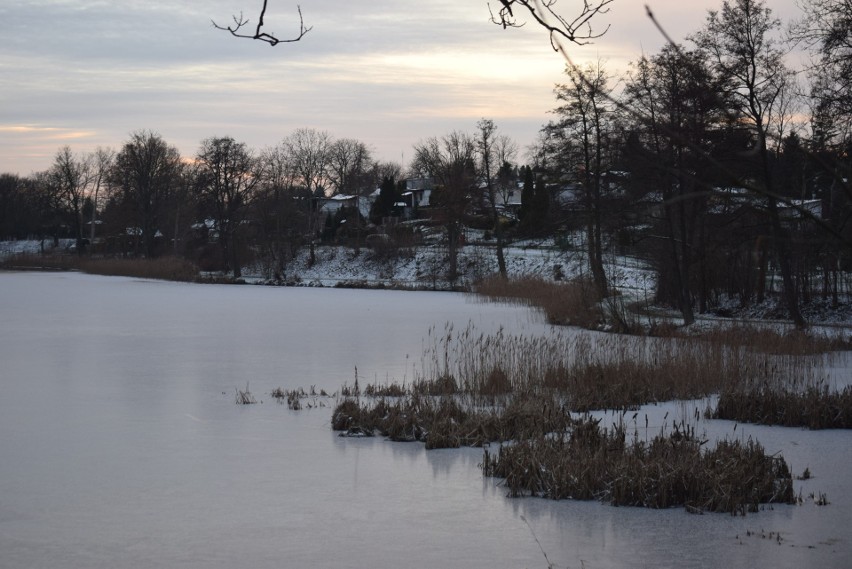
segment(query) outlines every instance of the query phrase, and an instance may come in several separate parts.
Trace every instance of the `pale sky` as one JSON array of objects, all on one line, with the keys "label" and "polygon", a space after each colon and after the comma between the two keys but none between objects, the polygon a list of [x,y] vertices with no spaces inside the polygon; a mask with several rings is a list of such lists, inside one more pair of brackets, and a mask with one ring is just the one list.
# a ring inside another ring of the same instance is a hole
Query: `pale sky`
[{"label": "pale sky", "polygon": [[[90,152],[98,146],[120,147],[134,130],[147,129],[157,132],[185,156],[193,156],[204,138],[229,135],[257,150],[275,144],[298,127],[326,130],[335,138],[350,137],[366,142],[378,159],[408,163],[415,143],[456,130],[473,132],[479,118],[493,119],[500,133],[510,136],[523,148],[533,142],[555,104],[552,87],[563,80],[564,60],[551,50],[546,32],[531,23],[520,29],[505,30],[489,22],[488,0],[301,0],[305,23],[314,29],[298,43],[275,46],[235,38],[210,26],[211,18],[223,24],[242,10],[253,22],[263,0],[0,0],[0,171],[26,175],[49,167],[57,150],[66,143],[76,152]],[[605,36],[586,46],[571,46],[572,57],[579,62],[601,58],[613,73],[621,70],[643,53],[654,54],[664,42],[644,13],[647,2],[675,41],[679,41],[702,26],[708,9],[718,9],[722,0],[615,0],[607,13],[593,22],[597,29],[611,26]],[[295,34],[298,28],[297,3],[289,0],[270,0],[264,29],[283,37]],[[793,0],[768,0],[768,4],[783,21],[800,16]],[[582,0],[558,0],[565,15]]]}]

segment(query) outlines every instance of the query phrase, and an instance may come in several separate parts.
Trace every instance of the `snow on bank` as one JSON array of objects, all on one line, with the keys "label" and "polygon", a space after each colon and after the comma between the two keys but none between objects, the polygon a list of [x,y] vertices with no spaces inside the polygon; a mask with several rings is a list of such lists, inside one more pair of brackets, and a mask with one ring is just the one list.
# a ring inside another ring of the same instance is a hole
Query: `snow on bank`
[{"label": "snow on bank", "polygon": [[[374,287],[449,289],[451,285],[446,278],[448,267],[448,250],[443,245],[425,245],[397,251],[393,254],[383,254],[364,246],[357,255],[351,247],[321,245],[315,248],[315,260],[311,264],[309,249],[304,246],[285,268],[284,282],[312,286],[335,286],[346,284]],[[555,247],[552,240],[531,240],[513,244],[504,250],[508,275],[514,278],[532,276],[550,280],[567,280],[587,273],[587,264],[582,249],[566,251]],[[607,273],[615,288],[640,297],[652,295],[655,279],[653,272],[641,261],[625,257],[612,257],[608,260]],[[493,245],[466,245],[459,248],[457,287],[467,287],[479,280],[498,273],[496,249]],[[32,240],[0,241],[0,261],[19,254],[38,255],[70,252],[75,240],[63,239],[55,248],[52,240]],[[272,273],[260,264],[244,269],[245,281],[258,283],[271,282]]]},{"label": "snow on bank", "polygon": [[[342,284],[411,288],[447,289],[452,285],[446,279],[447,267],[447,249],[439,245],[431,245],[404,250],[393,256],[383,256],[370,249],[363,249],[357,254],[350,247],[318,246],[315,251],[315,262],[311,264],[308,249],[300,250],[297,256],[285,269],[285,281],[314,286],[336,286]],[[547,244],[530,242],[505,248],[504,254],[508,276],[514,278],[533,276],[550,280],[566,280],[588,273],[585,257],[581,252],[560,250]],[[612,257],[608,264],[608,273],[614,287],[635,297],[652,296],[655,279],[652,270],[639,260],[623,257]],[[495,246],[468,245],[460,248],[458,256],[458,271],[460,275],[455,285],[466,287],[481,279],[498,274],[498,265]],[[260,267],[248,272],[249,280],[262,282],[268,278]]]},{"label": "snow on bank", "polygon": [[75,239],[60,239],[55,247],[52,239],[46,239],[44,240],[26,240],[0,241],[0,262],[14,255],[33,255],[43,253],[61,253],[68,252],[75,244]]}]

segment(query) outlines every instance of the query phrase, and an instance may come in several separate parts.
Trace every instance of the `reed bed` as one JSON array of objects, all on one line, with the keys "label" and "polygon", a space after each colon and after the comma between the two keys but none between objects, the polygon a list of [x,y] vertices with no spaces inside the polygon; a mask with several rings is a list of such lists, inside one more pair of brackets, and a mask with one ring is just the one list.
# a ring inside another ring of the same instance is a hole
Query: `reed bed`
[{"label": "reed bed", "polygon": [[77,270],[91,274],[133,277],[185,282],[193,282],[199,280],[199,269],[188,260],[174,256],[159,257],[155,259],[133,258],[94,258],[67,254],[68,255],[16,255],[2,262],[2,268],[45,270]]},{"label": "reed bed", "polygon": [[820,380],[819,369],[810,358],[773,356],[765,353],[732,348],[720,343],[572,331],[556,332],[547,336],[510,335],[501,330],[488,335],[479,333],[471,325],[458,332],[449,324],[440,335],[434,328],[429,331],[418,374],[412,383],[411,390],[424,395],[464,394],[473,398],[475,404],[491,404],[495,398],[520,394],[558,393],[571,411],[586,411],[596,409],[633,409],[645,403],[702,397],[756,381],[781,386],[796,382],[814,383]]},{"label": "reed bed", "polygon": [[583,278],[565,282],[555,282],[533,277],[528,277],[512,280],[495,277],[481,281],[475,285],[474,292],[490,301],[512,303],[541,308],[549,324],[572,325],[591,330],[606,330],[612,332],[648,335],[659,337],[700,340],[710,343],[779,355],[809,355],[852,349],[852,342],[848,335],[826,335],[797,330],[780,331],[767,325],[743,323],[726,323],[698,331],[683,329],[666,320],[655,321],[645,326],[640,325],[636,315],[631,315],[620,297],[615,296],[604,300],[596,295],[591,282]]},{"label": "reed bed", "polygon": [[809,385],[800,390],[791,387],[775,388],[765,385],[754,385],[749,387],[722,392],[711,417],[745,422],[793,427],[803,427],[815,430],[820,429],[852,429],[852,386],[848,386],[842,390],[833,390],[825,385]]},{"label": "reed bed", "polygon": [[669,337],[690,338],[729,347],[737,347],[774,355],[805,356],[830,353],[837,351],[852,349],[852,342],[847,334],[828,335],[793,329],[781,330],[765,325],[740,323],[719,325],[695,334],[686,333],[676,328],[671,329]]},{"label": "reed bed", "polygon": [[580,278],[564,282],[554,282],[534,277],[526,277],[512,280],[496,277],[478,282],[474,287],[474,292],[493,301],[514,303],[541,308],[548,323],[560,325],[572,325],[590,329],[601,328],[605,322],[605,315],[600,306],[600,298],[590,280]]},{"label": "reed bed", "polygon": [[795,503],[790,471],[783,458],[768,456],[757,441],[724,440],[709,449],[687,428],[677,428],[667,433],[662,432],[647,443],[637,438],[627,442],[623,423],[608,429],[600,428],[598,420],[586,418],[577,422],[569,432],[532,438],[501,446],[495,455],[486,450],[482,465],[483,475],[503,478],[510,496],[537,496],[554,499],[600,500],[618,506],[633,506],[655,508],[685,507],[692,512],[723,512],[735,514],[758,511],[761,504]]},{"label": "reed bed", "polygon": [[566,430],[574,422],[570,414],[556,397],[522,396],[508,399],[498,406],[483,408],[474,406],[469,399],[456,396],[425,396],[415,392],[402,398],[370,400],[345,399],[337,405],[332,415],[332,429],[345,435],[366,436],[381,435],[393,441],[410,442],[417,441],[424,442],[427,449],[467,446],[479,447],[491,442],[518,440]]},{"label": "reed bed", "polygon": [[[725,440],[708,449],[692,427],[684,423],[663,430],[649,442],[640,439],[637,431],[629,442],[623,421],[606,430],[587,414],[575,419],[556,398],[547,399],[541,396],[510,398],[501,407],[478,409],[452,396],[431,397],[413,394],[393,401],[383,398],[371,404],[346,398],[333,410],[332,427],[348,436],[383,436],[393,441],[424,442],[426,449],[485,446],[481,468],[485,476],[503,478],[510,497],[535,496],[553,499],[600,500],[614,505],[659,508],[683,506],[692,512],[725,512],[738,515],[758,511],[761,504],[795,503],[791,474],[783,457],[767,456],[762,446],[754,440]],[[503,441],[495,455],[488,448],[489,443]]]},{"label": "reed bed", "polygon": [[743,513],[756,511],[760,503],[792,503],[792,479],[784,460],[767,456],[757,441],[722,441],[711,448],[695,436],[694,428],[683,423],[640,441],[638,424],[629,442],[622,422],[603,430],[587,411],[604,409],[621,410],[623,415],[645,403],[699,398],[712,394],[738,393],[746,386],[762,385],[773,392],[800,390],[826,382],[815,363],[827,361],[823,356],[777,355],[716,341],[607,334],[569,330],[536,337],[507,334],[504,330],[482,335],[471,325],[459,331],[449,324],[442,330],[430,329],[419,366],[410,383],[360,389],[356,375],[354,388],[345,387],[332,417],[332,428],[349,436],[383,436],[395,441],[422,441],[427,448],[502,445],[496,455],[486,448],[482,467],[485,475],[504,478],[510,495],[602,500],[613,504],[661,508],[683,505],[691,511]]}]

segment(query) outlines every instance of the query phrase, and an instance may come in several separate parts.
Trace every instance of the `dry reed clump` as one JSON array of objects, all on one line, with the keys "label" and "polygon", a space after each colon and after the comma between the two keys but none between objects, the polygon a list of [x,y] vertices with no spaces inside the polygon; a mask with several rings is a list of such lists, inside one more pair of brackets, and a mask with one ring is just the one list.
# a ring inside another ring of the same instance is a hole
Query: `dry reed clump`
[{"label": "dry reed clump", "polygon": [[783,458],[766,456],[763,447],[755,441],[721,441],[713,449],[703,450],[704,441],[698,440],[688,428],[676,428],[669,434],[661,433],[648,443],[637,439],[627,443],[623,423],[607,430],[600,428],[599,421],[586,417],[566,433],[532,438],[501,446],[496,456],[486,449],[482,466],[484,475],[503,478],[511,496],[537,496],[555,499],[601,500],[615,505],[660,508],[684,506],[693,512],[726,512],[737,515],[757,511],[761,503],[795,503],[790,472]]},{"label": "dry reed clump", "polygon": [[249,384],[247,383],[245,390],[241,390],[235,387],[235,403],[241,405],[254,404],[258,403],[255,398],[249,389]]},{"label": "dry reed clump", "polygon": [[363,395],[367,397],[402,397],[406,395],[407,391],[406,385],[395,382],[390,382],[385,384],[367,384],[364,388]]},{"label": "dry reed clump", "polygon": [[825,385],[810,385],[801,390],[791,387],[778,388],[763,384],[721,392],[713,418],[771,425],[776,425],[814,429],[852,429],[852,386],[848,386],[841,391],[831,390]]},{"label": "dry reed clump", "polygon": [[409,442],[418,441],[426,443],[426,449],[441,448],[456,448],[460,446],[480,446],[491,442],[523,439],[556,431],[563,431],[574,422],[567,410],[554,398],[524,396],[512,398],[502,407],[478,408],[456,396],[431,397],[413,393],[403,398],[355,399],[346,397],[337,405],[332,414],[332,429],[346,435],[369,436],[378,434],[394,441]]},{"label": "dry reed clump", "polygon": [[544,313],[548,323],[578,326],[582,328],[595,329],[604,325],[604,315],[599,304],[601,300],[591,282],[587,279],[580,278],[565,282],[553,282],[534,277],[527,277],[511,280],[499,277],[494,277],[479,282],[474,287],[475,293],[495,301],[510,302],[541,308]]},{"label": "dry reed clump", "polygon": [[793,329],[784,331],[765,326],[750,324],[735,324],[733,325],[719,325],[694,335],[688,335],[676,329],[672,330],[668,337],[692,338],[729,347],[745,348],[753,351],[776,355],[804,356],[829,353],[836,351],[852,349],[852,343],[847,335],[828,335]]},{"label": "dry reed clump", "polygon": [[[310,408],[319,407],[327,407],[325,400],[330,396],[323,390],[317,391],[315,386],[311,386],[309,391],[305,391],[305,389],[300,387],[295,389],[286,390],[279,387],[274,389],[270,394],[278,403],[286,402],[288,406],[291,410],[300,410],[304,407]],[[302,400],[307,400],[304,404]]]}]

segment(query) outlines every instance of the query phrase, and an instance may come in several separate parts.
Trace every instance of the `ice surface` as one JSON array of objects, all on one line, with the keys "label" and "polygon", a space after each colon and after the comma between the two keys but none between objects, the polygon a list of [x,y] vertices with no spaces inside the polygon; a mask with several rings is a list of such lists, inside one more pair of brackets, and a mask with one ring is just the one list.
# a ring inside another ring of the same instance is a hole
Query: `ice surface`
[{"label": "ice surface", "polygon": [[[178,284],[76,274],[0,273],[0,568],[249,567],[457,567],[461,568],[546,567],[546,562],[522,516],[529,522],[550,560],[560,567],[852,567],[851,433],[748,426],[722,421],[701,422],[710,436],[756,436],[770,452],[782,452],[797,475],[808,467],[815,478],[794,484],[798,493],[826,492],[831,505],[782,506],[742,518],[614,507],[598,503],[505,498],[504,490],[478,472],[479,449],[425,451],[422,445],[337,437],[329,428],[330,408],[293,412],[268,397],[273,388],[317,387],[332,391],[353,379],[356,364],[362,381],[410,378],[431,325],[441,334],[446,321],[487,331],[502,326],[511,332],[545,333],[547,329],[527,309],[477,302],[461,294]],[[652,427],[681,416],[690,417],[704,402],[643,407]],[[234,390],[247,383],[262,405],[235,406]],[[760,536],[781,531],[782,543]]]}]

